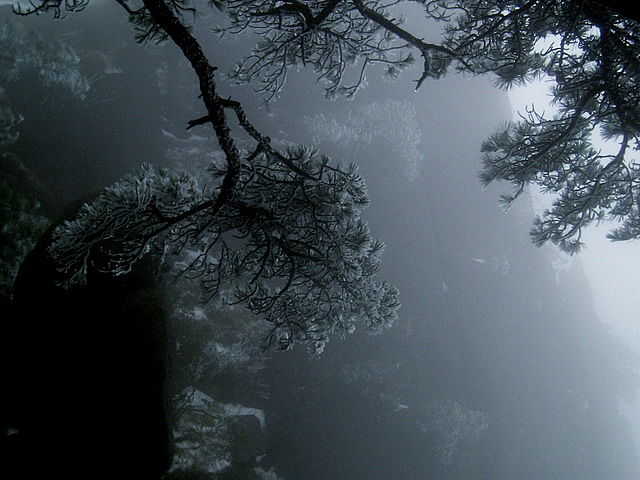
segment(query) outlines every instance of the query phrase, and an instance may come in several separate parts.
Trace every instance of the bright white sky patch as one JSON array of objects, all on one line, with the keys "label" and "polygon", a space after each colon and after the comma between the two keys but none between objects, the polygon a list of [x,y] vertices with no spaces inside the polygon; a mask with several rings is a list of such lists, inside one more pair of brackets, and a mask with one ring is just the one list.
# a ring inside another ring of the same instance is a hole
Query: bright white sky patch
[{"label": "bright white sky patch", "polygon": [[[613,227],[610,223],[588,227],[585,231],[586,248],[577,256],[583,263],[588,278],[593,287],[595,307],[602,321],[612,326],[613,332],[623,338],[640,352],[640,298],[637,289],[640,284],[640,242],[636,241],[614,243],[605,238],[605,234]],[[552,116],[555,108],[549,104],[548,88],[550,84],[541,80],[526,87],[515,88],[508,92],[515,119],[517,114],[532,106],[539,112],[545,112],[547,117]],[[532,190],[531,194],[540,208],[547,203],[543,196]],[[608,148],[597,139],[593,144],[603,149]]]},{"label": "bright white sky patch", "polygon": [[[604,236],[612,228],[613,224],[603,224],[599,226],[591,226],[585,229],[583,237],[587,247],[577,255],[584,267],[585,273],[593,291],[595,309],[600,319],[611,327],[611,332],[621,338],[635,350],[640,353],[640,296],[637,291],[640,286],[640,240],[625,242],[611,242]],[[528,86],[515,88],[508,92],[515,120],[519,112],[523,113],[533,105],[538,113],[545,112],[548,119],[556,109],[549,104],[548,92],[551,83],[538,81]],[[634,422],[636,445],[640,452],[640,412],[636,403],[632,405],[621,404],[621,413]],[[540,209],[547,201],[543,196],[532,191],[531,196]],[[608,150],[618,145],[604,145],[600,139],[594,139],[594,147]]]}]

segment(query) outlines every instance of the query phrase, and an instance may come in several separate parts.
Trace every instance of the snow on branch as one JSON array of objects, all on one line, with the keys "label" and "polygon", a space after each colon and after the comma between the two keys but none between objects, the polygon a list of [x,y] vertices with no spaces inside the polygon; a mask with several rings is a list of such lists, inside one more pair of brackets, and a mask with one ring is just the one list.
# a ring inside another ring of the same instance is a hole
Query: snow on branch
[{"label": "snow on branch", "polygon": [[92,270],[120,275],[129,272],[137,260],[154,248],[165,253],[178,253],[188,249],[189,257],[182,267],[182,274],[202,280],[208,298],[231,304],[238,303],[266,319],[271,326],[267,342],[280,348],[288,348],[294,343],[306,343],[316,352],[322,350],[331,333],[342,335],[353,332],[358,322],[370,333],[379,333],[394,322],[399,306],[395,287],[375,279],[384,245],[371,237],[368,225],[359,215],[369,202],[365,185],[355,165],[331,164],[329,159],[306,147],[295,147],[286,152],[287,158],[296,165],[295,171],[271,154],[260,153],[242,162],[235,194],[217,209],[215,191],[204,190],[188,175],[145,167],[104,191],[95,201],[84,206],[76,218],[61,225],[54,232],[50,253],[60,265],[67,285],[84,282]]}]

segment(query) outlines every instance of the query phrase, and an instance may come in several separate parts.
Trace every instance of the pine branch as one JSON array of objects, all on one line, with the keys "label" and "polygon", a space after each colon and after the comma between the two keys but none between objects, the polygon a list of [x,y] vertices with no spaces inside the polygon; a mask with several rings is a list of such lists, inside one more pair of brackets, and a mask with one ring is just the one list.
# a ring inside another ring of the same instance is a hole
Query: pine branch
[{"label": "pine branch", "polygon": [[452,59],[459,57],[456,52],[440,45],[425,42],[424,40],[415,36],[408,31],[404,29],[382,14],[366,6],[362,0],[352,0],[358,11],[366,18],[376,23],[388,31],[392,33],[420,51],[424,61],[423,72],[421,76],[416,82],[415,90],[418,90],[426,78],[434,74],[431,64],[430,59],[433,52],[443,54]]}]

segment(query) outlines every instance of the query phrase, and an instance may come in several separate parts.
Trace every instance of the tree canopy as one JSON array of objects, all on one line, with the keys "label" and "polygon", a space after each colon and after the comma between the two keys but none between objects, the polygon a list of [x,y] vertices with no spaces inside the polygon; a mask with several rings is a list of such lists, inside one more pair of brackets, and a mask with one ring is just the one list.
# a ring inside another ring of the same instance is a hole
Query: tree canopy
[{"label": "tree canopy", "polygon": [[[531,184],[556,196],[552,207],[535,220],[531,234],[536,245],[551,241],[570,254],[580,250],[582,229],[593,222],[611,218],[623,222],[609,236],[616,241],[640,237],[639,170],[633,158],[640,130],[638,92],[640,26],[619,8],[593,0],[512,0],[502,1],[466,0],[401,1],[331,0],[304,2],[297,0],[216,0],[211,4],[225,13],[230,25],[216,29],[223,35],[252,31],[262,35],[251,55],[239,60],[230,77],[238,83],[252,83],[267,103],[276,100],[291,68],[311,67],[325,86],[327,97],[353,96],[364,86],[368,69],[382,64],[386,78],[395,78],[421,57],[421,67],[414,88],[425,88],[426,79],[439,79],[449,72],[493,75],[497,85],[505,89],[546,76],[555,80],[551,93],[559,112],[548,119],[543,112],[529,111],[520,120],[506,124],[483,144],[482,183],[507,179],[516,189],[501,200],[508,206]],[[251,123],[239,102],[221,96],[215,76],[217,67],[210,62],[188,25],[198,7],[188,0],[117,0],[130,17],[141,41],[169,39],[178,46],[198,77],[205,115],[189,122],[189,128],[210,124],[224,155],[224,164],[212,167],[215,188],[205,188],[189,177],[146,169],[105,191],[94,203],[86,206],[77,219],[58,228],[51,250],[72,282],[83,280],[90,267],[122,274],[153,246],[167,242],[174,247],[190,246],[197,252],[186,270],[204,279],[213,298],[231,289],[233,299],[267,318],[273,326],[272,340],[285,347],[298,340],[321,349],[330,331],[349,332],[355,323],[364,322],[368,330],[378,332],[395,318],[398,305],[396,289],[374,279],[382,244],[372,239],[358,212],[368,202],[363,183],[353,166],[332,163],[308,147],[281,149]],[[45,0],[14,8],[19,15],[82,10],[89,0]],[[599,152],[591,143],[596,133],[618,146],[614,154]],[[419,7],[425,17],[405,22],[402,14]],[[426,30],[440,31],[438,40],[428,41],[417,35]],[[252,146],[241,150],[238,140],[240,132],[252,138]],[[237,121],[239,133],[229,126],[229,114]]]},{"label": "tree canopy", "polygon": [[[328,97],[353,96],[365,83],[367,70],[381,63],[386,76],[395,77],[419,56],[423,65],[415,89],[419,89],[427,78],[437,79],[452,71],[475,75],[492,74],[500,87],[509,88],[544,76],[555,80],[550,93],[559,111],[551,117],[536,111],[525,112],[520,119],[504,126],[483,144],[483,166],[480,177],[483,184],[503,179],[514,184],[514,193],[501,199],[507,206],[531,184],[554,196],[553,206],[536,219],[531,233],[535,245],[550,241],[571,254],[582,248],[581,230],[590,223],[613,219],[622,222],[609,235],[614,241],[640,237],[640,215],[637,200],[638,174],[633,155],[638,146],[638,19],[622,2],[595,0],[520,0],[510,1],[456,0],[383,1],[337,0],[302,2],[296,0],[225,0],[212,3],[227,14],[230,25],[217,31],[233,35],[249,29],[263,36],[250,55],[240,60],[231,75],[237,83],[252,82],[267,102],[276,100],[291,67],[312,67],[324,85]],[[147,1],[135,7],[121,0],[143,39],[171,36],[180,20],[186,20],[185,13],[196,9],[189,1],[175,0],[165,3],[174,20],[165,22]],[[52,0],[17,9],[20,14],[82,9],[88,1],[64,2]],[[597,133],[616,145],[617,151],[605,154],[592,146],[592,139]],[[419,6],[424,14],[423,20],[404,21],[407,8]],[[428,42],[417,34],[425,29],[440,29],[439,40]]]},{"label": "tree canopy", "polygon": [[69,272],[68,283],[83,282],[91,268],[121,274],[129,271],[136,260],[159,242],[172,253],[187,252],[182,274],[202,278],[208,299],[219,299],[226,303],[242,303],[255,314],[263,316],[272,326],[268,342],[287,349],[294,341],[308,344],[317,352],[322,350],[330,332],[343,335],[351,332],[362,322],[369,333],[379,333],[393,322],[398,307],[397,290],[389,284],[375,280],[383,244],[371,238],[367,224],[359,216],[360,210],[369,203],[364,183],[355,166],[331,166],[327,157],[318,157],[314,151],[298,149],[289,153],[300,165],[297,173],[268,154],[257,154],[250,162],[242,160],[234,194],[221,205],[214,189],[203,189],[189,176],[164,170],[157,172],[149,166],[108,188],[92,203],[84,206],[75,220],[66,222],[56,230],[50,252]]},{"label": "tree canopy", "polygon": [[[303,3],[296,0],[281,2],[232,0],[224,4],[231,19],[230,33],[251,29],[263,33],[264,38],[250,56],[240,61],[232,75],[239,82],[255,82],[267,101],[271,101],[283,85],[289,67],[311,65],[325,85],[327,97],[354,95],[364,84],[366,70],[376,64],[384,64],[386,77],[395,77],[413,62],[415,53],[422,58],[422,71],[415,84],[418,90],[427,78],[437,79],[452,71],[475,75],[492,74],[497,85],[507,89],[545,76],[555,80],[550,93],[559,113],[550,117],[533,110],[503,127],[483,144],[483,168],[479,176],[483,184],[505,179],[515,185],[514,193],[501,199],[507,207],[530,185],[536,185],[555,197],[552,207],[535,220],[531,235],[536,245],[551,241],[572,254],[581,248],[582,227],[607,219],[621,220],[622,224],[608,235],[615,240],[635,239],[640,235],[640,216],[638,212],[638,169],[632,153],[638,148],[639,118],[637,88],[640,65],[638,60],[639,26],[615,1],[611,6],[596,0],[551,0],[507,1],[457,0],[364,2],[360,0]],[[402,20],[403,7],[418,3],[424,10],[423,26],[441,29],[439,42],[428,42],[416,35],[421,27]],[[618,144],[616,153],[604,153],[591,146],[594,133]],[[347,71],[351,64],[359,70],[351,83]]]},{"label": "tree canopy", "polygon": [[[208,300],[241,304],[273,326],[267,337],[268,343],[284,349],[301,342],[320,353],[332,333],[340,335],[353,332],[360,323],[368,333],[379,333],[393,323],[399,307],[397,288],[375,279],[384,245],[371,237],[368,226],[359,213],[369,203],[366,188],[354,164],[335,163],[308,147],[277,148],[249,122],[241,103],[219,96],[214,77],[214,70],[199,44],[179,18],[187,6],[152,0],[136,11],[123,4],[140,30],[141,38],[170,38],[179,47],[198,77],[206,115],[189,122],[189,128],[210,123],[224,156],[222,164],[211,164],[208,183],[200,185],[192,176],[146,167],[103,191],[96,200],[83,206],[76,218],[55,228],[49,254],[60,264],[61,283],[68,286],[85,282],[94,271],[125,275],[142,256],[153,250],[165,256],[182,253],[183,275],[199,278],[203,282]],[[239,128],[255,142],[247,149],[240,148],[238,133],[228,126],[228,111],[235,115]],[[52,3],[30,11],[54,10],[58,15],[60,6]],[[83,7],[78,4],[64,6],[74,11]]]}]

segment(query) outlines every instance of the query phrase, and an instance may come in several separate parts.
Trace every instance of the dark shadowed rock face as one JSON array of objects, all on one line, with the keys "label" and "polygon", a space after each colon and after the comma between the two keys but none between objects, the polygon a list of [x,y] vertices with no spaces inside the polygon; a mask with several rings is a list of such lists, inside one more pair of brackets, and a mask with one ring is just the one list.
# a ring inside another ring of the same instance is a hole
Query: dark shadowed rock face
[{"label": "dark shadowed rock face", "polygon": [[231,451],[232,463],[237,466],[248,466],[252,469],[255,465],[257,456],[265,454],[266,450],[265,437],[257,417],[253,415],[240,415],[230,419],[229,426],[231,433],[231,443],[232,447]]},{"label": "dark shadowed rock face", "polygon": [[33,473],[61,471],[68,478],[159,478],[169,468],[171,460],[171,444],[166,411],[165,379],[168,366],[167,316],[155,260],[144,259],[131,274],[116,278],[93,272],[87,285],[66,290],[55,285],[55,267],[45,253],[49,238],[45,236],[23,264],[15,284],[14,294],[15,306],[13,357],[19,373],[19,426],[20,456],[13,461],[24,478],[34,478]]}]

